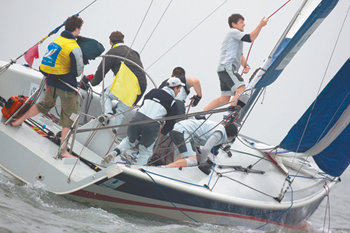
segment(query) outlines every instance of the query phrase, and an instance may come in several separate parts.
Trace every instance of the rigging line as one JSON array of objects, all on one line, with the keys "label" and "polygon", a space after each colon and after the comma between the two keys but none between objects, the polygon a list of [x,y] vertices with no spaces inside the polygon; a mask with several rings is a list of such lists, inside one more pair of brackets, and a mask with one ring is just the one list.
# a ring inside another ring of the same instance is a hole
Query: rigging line
[{"label": "rigging line", "polygon": [[[212,114],[209,117],[203,121],[193,132],[189,134],[189,136],[185,139],[184,140],[184,141],[177,145],[175,145],[177,148],[182,145],[184,145],[190,141],[192,137],[193,134],[208,120]],[[162,156],[161,156],[155,160],[150,163],[150,165],[153,164],[166,157],[171,153],[174,152],[170,150],[170,151],[165,154]],[[162,148],[165,149],[172,149],[172,147],[167,147],[169,148]]]},{"label": "rigging line", "polygon": [[[317,98],[320,92],[327,73],[335,51],[341,34],[343,29],[349,12],[350,6],[349,4],[347,11],[340,29],[335,43],[332,50],[331,55],[329,59],[324,73],[316,95],[316,98],[313,104],[309,115],[305,126],[297,147],[296,152],[297,154],[304,136],[307,128],[309,124],[310,119],[318,99],[319,98]],[[297,173],[297,175],[300,171],[302,167],[302,165],[301,165]],[[295,178],[293,178],[291,182],[293,183],[293,182]],[[294,158],[292,162],[294,163]],[[309,155],[306,158],[306,160],[309,156]]]},{"label": "rigging line", "polygon": [[[268,17],[266,18],[269,19],[280,10],[287,4],[292,0],[289,0],[286,2],[274,12]],[[247,55],[245,62],[244,67],[246,67],[249,56],[254,43],[254,40],[251,44],[249,49]],[[241,75],[242,76],[243,74],[243,69]]]},{"label": "rigging line", "polygon": [[151,0],[151,1],[145,14],[142,20],[140,25],[139,26],[137,31],[131,44],[129,49],[128,50],[127,54],[126,54],[125,58],[127,58],[138,35],[143,24],[144,23],[147,16],[152,5],[154,0]]},{"label": "rigging line", "polygon": [[[144,68],[128,58],[127,57],[127,56],[110,55],[104,54],[106,55],[101,55],[103,63],[103,74],[104,72],[105,65],[104,64],[105,58],[116,58],[121,59],[130,63],[134,65],[143,72],[144,72],[146,77],[148,77],[156,89],[157,87],[157,86],[153,79],[151,77],[145,70]],[[104,98],[101,99],[104,100]],[[103,89],[104,91],[104,86]]]},{"label": "rigging line", "polygon": [[215,171],[217,175],[217,178],[215,182],[212,187],[211,189],[210,187],[210,191],[214,191],[213,190],[215,187],[218,181],[221,177],[220,173],[219,173]]},{"label": "rigging line", "polygon": [[324,218],[323,227],[323,231],[321,232],[324,232],[326,223],[327,215],[327,210],[328,212],[328,233],[330,229],[330,197],[329,199],[330,190],[326,182],[325,182],[324,186],[326,190],[327,201],[325,211]]},{"label": "rigging line", "polygon": [[[250,46],[245,60],[244,69],[247,65],[247,62],[252,48],[254,43],[254,41],[253,41]],[[241,77],[243,74],[244,68],[241,73]]]},{"label": "rigging line", "polygon": [[161,21],[168,9],[173,1],[174,0],[171,0],[167,6],[163,13],[156,24],[156,25],[149,36],[144,45],[140,51],[140,53],[141,55],[144,49],[148,43],[150,39],[154,33]]},{"label": "rigging line", "polygon": [[95,0],[92,2],[84,8],[77,13],[78,15],[86,9],[96,2],[98,0]]},{"label": "rigging line", "polygon": [[286,2],[279,8],[268,17],[268,19],[269,19],[280,10],[287,4],[292,0],[289,0]]},{"label": "rigging line", "polygon": [[[11,59],[10,62],[5,65],[1,67],[0,68],[0,77],[11,65],[16,63],[18,59],[19,59],[27,53],[29,49],[27,50],[16,58],[15,59]],[[65,22],[59,26],[52,31],[46,36],[43,38],[38,42],[34,44],[34,46],[38,44],[40,44],[44,42],[47,38],[54,34],[63,26],[64,26]],[[76,14],[74,15],[78,15],[89,7],[98,0],[95,0],[81,10]],[[32,45],[31,49],[33,47]]]},{"label": "rigging line", "polygon": [[180,211],[183,215],[187,217],[196,223],[199,223],[199,221],[198,221],[189,215],[185,213],[182,209],[176,206],[175,203],[170,200],[165,193],[161,188],[161,186],[156,183],[152,176],[148,174],[149,173],[145,170],[143,170],[150,178],[160,192],[169,203],[175,208]]},{"label": "rigging line", "polygon": [[152,5],[154,0],[151,0],[151,1],[147,10],[144,16],[138,29],[132,42],[130,47],[131,49],[136,39],[143,24],[147,16]]},{"label": "rigging line", "polygon": [[259,158],[259,159],[271,162],[273,161],[269,160],[264,157],[260,157],[260,156],[249,153],[242,151],[231,149],[229,150],[235,152],[236,152],[247,155],[257,158]]},{"label": "rigging line", "polygon": [[220,5],[215,8],[212,12],[203,19],[181,38],[176,42],[167,50],[159,57],[149,66],[145,69],[147,70],[149,69],[155,64],[164,56],[169,52],[178,44],[183,40],[196,29],[205,21],[211,16],[220,8],[227,2],[228,2],[228,0],[224,0]]},{"label": "rigging line", "polygon": [[76,132],[79,133],[81,133],[90,131],[99,130],[104,130],[112,128],[123,127],[133,125],[137,125],[151,123],[159,121],[173,120],[178,119],[182,119],[186,117],[196,116],[197,115],[210,114],[222,112],[226,111],[230,108],[222,108],[220,109],[219,109],[204,111],[192,113],[190,113],[187,115],[179,115],[171,116],[160,118],[147,120],[129,123],[125,124],[115,125],[105,126],[98,129],[92,128],[80,129]]},{"label": "rigging line", "polygon": [[273,198],[275,198],[275,197],[269,194],[264,192],[252,187],[253,186],[250,186],[230,177],[225,175],[222,175],[222,177],[228,178],[228,179],[236,182],[242,185],[255,191],[266,196]]},{"label": "rigging line", "polygon": [[[249,111],[246,115],[242,123],[241,124],[240,128],[238,129],[238,133],[240,132],[246,121],[254,108],[256,104],[262,93],[263,92],[260,92],[257,97],[257,99],[256,97],[253,104],[250,108]],[[265,88],[264,86],[263,90]]]},{"label": "rigging line", "polygon": [[[212,167],[212,171],[207,185],[209,189],[210,186],[209,186],[214,173],[216,173],[215,170],[215,165],[216,167],[215,160],[215,155],[213,151],[212,155],[213,153],[213,159],[212,164],[213,162]],[[208,158],[209,160],[209,155]]]},{"label": "rigging line", "polygon": [[293,191],[291,184],[289,184],[289,186],[291,190],[291,203],[289,207],[271,220],[267,220],[267,222],[259,227],[255,229],[260,229],[271,223],[275,222],[277,220],[290,210],[293,206],[294,202]]}]

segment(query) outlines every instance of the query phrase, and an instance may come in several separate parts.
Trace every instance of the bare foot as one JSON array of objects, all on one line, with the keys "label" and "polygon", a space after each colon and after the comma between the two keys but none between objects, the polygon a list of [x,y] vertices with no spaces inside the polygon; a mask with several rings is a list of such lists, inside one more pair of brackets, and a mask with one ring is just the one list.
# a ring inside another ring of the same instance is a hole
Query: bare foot
[{"label": "bare foot", "polygon": [[23,123],[18,120],[13,120],[15,121],[12,121],[11,120],[10,125],[14,127],[18,127],[22,125],[22,124]]},{"label": "bare foot", "polygon": [[62,158],[76,158],[76,157],[72,155],[66,150],[67,151],[62,152],[61,155]]}]

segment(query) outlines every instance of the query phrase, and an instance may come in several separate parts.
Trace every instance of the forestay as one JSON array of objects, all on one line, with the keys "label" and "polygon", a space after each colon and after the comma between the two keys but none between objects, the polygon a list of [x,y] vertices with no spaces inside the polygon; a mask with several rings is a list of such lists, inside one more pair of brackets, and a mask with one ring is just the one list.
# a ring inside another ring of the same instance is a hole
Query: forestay
[{"label": "forestay", "polygon": [[302,152],[307,156],[312,156],[320,168],[329,175],[336,176],[340,176],[350,163],[350,75],[350,60],[348,59],[342,67],[304,114],[288,133],[279,146],[285,149],[296,152]]}]

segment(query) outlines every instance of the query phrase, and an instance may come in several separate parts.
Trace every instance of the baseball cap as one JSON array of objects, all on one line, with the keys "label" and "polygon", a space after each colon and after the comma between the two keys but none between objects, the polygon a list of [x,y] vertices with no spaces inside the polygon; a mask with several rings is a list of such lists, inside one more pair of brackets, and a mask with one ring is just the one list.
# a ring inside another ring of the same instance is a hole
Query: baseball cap
[{"label": "baseball cap", "polygon": [[185,84],[181,82],[182,81],[178,78],[176,77],[172,77],[168,79],[167,84],[168,87],[174,87],[181,86],[185,86]]}]

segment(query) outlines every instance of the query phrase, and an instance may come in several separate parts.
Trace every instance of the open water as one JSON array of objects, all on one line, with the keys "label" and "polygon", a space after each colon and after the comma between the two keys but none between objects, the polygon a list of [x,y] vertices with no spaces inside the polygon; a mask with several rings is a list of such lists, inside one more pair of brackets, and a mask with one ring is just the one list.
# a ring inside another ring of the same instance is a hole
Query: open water
[{"label": "open water", "polygon": [[[236,232],[263,232],[265,231],[238,227],[232,227],[203,224],[197,225],[181,222],[176,222],[169,220],[159,219],[153,216],[146,216],[123,211],[110,211],[81,204],[62,197],[47,192],[38,185],[32,186],[23,184],[0,168],[0,233],[11,232],[48,232],[52,233],[65,232],[123,232],[127,233],[146,232],[189,233],[208,233],[213,232],[217,233]],[[324,201],[309,221],[310,225],[308,232],[329,232],[335,233],[346,232],[350,232],[350,168],[343,175],[342,182],[338,184],[332,189],[329,200],[330,208],[330,213],[325,216],[327,200]],[[328,231],[328,223],[330,219],[330,230]],[[284,232],[284,230],[280,230],[276,232]]]}]

